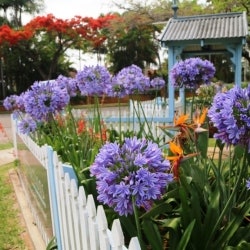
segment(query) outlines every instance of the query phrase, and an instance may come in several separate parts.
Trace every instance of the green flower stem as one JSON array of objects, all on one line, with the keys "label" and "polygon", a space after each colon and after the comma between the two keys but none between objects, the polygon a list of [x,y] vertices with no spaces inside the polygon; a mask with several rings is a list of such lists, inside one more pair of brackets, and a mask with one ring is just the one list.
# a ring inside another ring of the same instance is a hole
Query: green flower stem
[{"label": "green flower stem", "polygon": [[94,98],[95,102],[95,106],[94,115],[96,112],[97,116],[97,129],[99,130],[100,134],[101,143],[103,144],[102,131],[101,118],[101,114],[99,105],[99,101],[98,96],[95,95]]},{"label": "green flower stem", "polygon": [[70,116],[74,129],[75,133],[77,131],[75,119],[73,115],[71,106],[68,105],[67,108],[68,112],[70,115]]},{"label": "green flower stem", "polygon": [[142,236],[141,229],[140,225],[138,212],[135,202],[135,196],[132,196],[132,202],[134,214],[136,226],[138,237],[139,241],[141,246],[143,246]]},{"label": "green flower stem", "polygon": [[121,101],[119,96],[118,101],[119,115],[119,142],[121,145],[122,140],[121,142]]},{"label": "green flower stem", "polygon": [[[137,107],[135,107],[135,103],[133,99],[132,101],[133,105],[133,110],[135,113],[138,120],[139,125],[140,127],[140,131],[143,131],[145,134],[146,136],[146,130],[145,132],[144,123],[145,123],[149,130],[150,136],[152,140],[153,136],[151,129],[150,128],[150,126],[148,120],[145,114],[145,112],[142,106],[141,100],[137,101]],[[142,116],[144,120],[143,122],[140,115],[140,109],[142,112]],[[134,122],[133,123],[134,125]]]}]

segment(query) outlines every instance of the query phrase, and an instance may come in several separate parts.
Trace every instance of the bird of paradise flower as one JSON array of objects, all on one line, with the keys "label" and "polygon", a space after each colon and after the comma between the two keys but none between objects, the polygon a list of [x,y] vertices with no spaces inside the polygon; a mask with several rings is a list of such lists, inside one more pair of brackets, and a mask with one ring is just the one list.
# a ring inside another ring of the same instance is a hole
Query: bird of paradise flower
[{"label": "bird of paradise flower", "polygon": [[178,145],[173,142],[169,142],[169,149],[173,155],[167,156],[165,157],[170,161],[172,161],[172,171],[175,179],[178,180],[179,178],[179,169],[181,162],[182,162],[191,158],[198,155],[198,153],[193,153],[185,155],[183,149]]}]

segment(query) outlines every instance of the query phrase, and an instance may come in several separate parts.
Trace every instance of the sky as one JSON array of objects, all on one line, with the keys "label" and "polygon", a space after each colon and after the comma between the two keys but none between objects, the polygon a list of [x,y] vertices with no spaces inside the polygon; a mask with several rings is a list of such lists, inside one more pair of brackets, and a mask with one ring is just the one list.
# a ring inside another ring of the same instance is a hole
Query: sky
[{"label": "sky", "polygon": [[[102,14],[106,14],[109,12],[118,10],[113,3],[113,0],[48,0],[44,0],[45,8],[45,9],[43,13],[39,13],[38,15],[43,16],[49,14],[53,14],[56,18],[69,19],[73,18],[75,15],[79,15],[83,17],[91,17],[96,18]],[[25,15],[23,17],[23,24],[24,24],[30,21],[35,16]],[[122,2],[122,0],[114,0],[116,2]]]},{"label": "sky", "polygon": [[110,11],[115,9],[113,3],[112,5],[112,0],[44,0],[44,1],[46,8],[46,13],[53,13],[56,17],[66,19],[74,17],[75,15],[79,15],[85,17],[87,16],[96,18],[102,13],[106,14]]}]

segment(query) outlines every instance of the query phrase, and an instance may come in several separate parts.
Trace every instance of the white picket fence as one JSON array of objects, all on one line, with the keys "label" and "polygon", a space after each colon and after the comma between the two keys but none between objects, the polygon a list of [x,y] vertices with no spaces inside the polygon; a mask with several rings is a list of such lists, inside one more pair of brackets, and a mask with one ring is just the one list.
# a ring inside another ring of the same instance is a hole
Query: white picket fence
[{"label": "white picket fence", "polygon": [[[72,167],[60,162],[57,153],[50,147],[45,145],[40,147],[28,136],[18,132],[17,127],[17,123],[13,117],[14,145],[17,145],[16,137],[17,133],[24,143],[41,164],[47,171],[53,232],[56,237],[59,250],[100,250],[137,250],[141,249],[137,237],[131,238],[128,248],[124,245],[124,236],[121,227],[119,219],[114,220],[111,229],[108,228],[106,215],[102,206],[96,207],[92,194],[86,197],[84,189],[81,185],[78,189],[77,181]],[[154,136],[159,136],[162,132],[159,128],[159,126],[173,121],[169,117],[168,100],[159,98],[154,100],[138,103],[135,101],[126,108],[122,108],[121,113],[118,110],[118,107],[114,108],[101,109],[102,118],[103,118],[108,127],[119,130],[121,120],[122,122],[122,130],[132,129],[137,132],[140,128],[138,120],[144,121],[145,117],[149,126],[145,126],[145,133],[150,129]],[[182,112],[181,100],[175,101],[175,112]],[[49,240],[41,225],[39,228],[46,244]],[[79,116],[88,111],[76,109],[73,115]],[[39,218],[35,216],[33,208],[33,212],[37,225],[40,225]]]},{"label": "white picket fence", "polygon": [[[137,236],[131,239],[128,247],[125,246],[124,237],[119,219],[114,219],[111,230],[108,228],[107,219],[102,205],[96,207],[92,195],[86,196],[83,186],[78,187],[74,172],[71,166],[66,165],[59,161],[57,154],[51,147],[45,145],[40,147],[27,135],[21,134],[16,131],[24,143],[47,171],[50,199],[51,212],[53,232],[57,239],[58,250],[141,250]],[[39,228],[44,239],[47,245],[48,241],[41,227]],[[39,221],[36,221],[36,224],[40,225]],[[35,216],[35,220],[40,220]]]}]

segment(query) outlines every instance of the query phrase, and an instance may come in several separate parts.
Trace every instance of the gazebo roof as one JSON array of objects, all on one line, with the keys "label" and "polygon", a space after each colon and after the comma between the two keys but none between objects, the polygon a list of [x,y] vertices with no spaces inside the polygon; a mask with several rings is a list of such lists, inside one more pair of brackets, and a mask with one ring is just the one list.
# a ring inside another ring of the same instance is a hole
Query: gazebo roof
[{"label": "gazebo roof", "polygon": [[248,34],[248,27],[246,13],[244,12],[235,12],[231,13],[226,13],[205,15],[182,17],[174,17],[169,20],[164,30],[158,39],[163,42],[185,41],[207,39],[216,39],[239,38],[245,38]]}]

